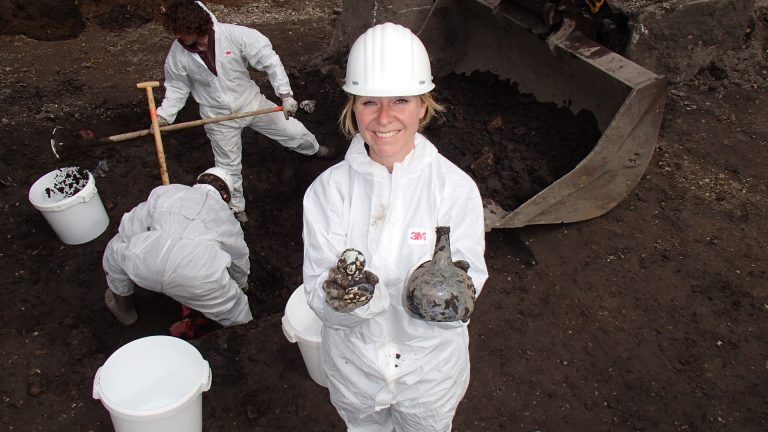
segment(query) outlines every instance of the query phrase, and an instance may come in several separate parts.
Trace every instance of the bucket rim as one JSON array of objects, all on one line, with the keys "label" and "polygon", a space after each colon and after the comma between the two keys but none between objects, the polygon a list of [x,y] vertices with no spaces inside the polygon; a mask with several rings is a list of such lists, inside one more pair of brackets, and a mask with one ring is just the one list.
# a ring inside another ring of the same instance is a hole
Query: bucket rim
[{"label": "bucket rim", "polygon": [[64,170],[79,167],[73,166],[56,169],[47,173],[36,180],[30,188],[28,194],[28,198],[31,204],[38,210],[44,212],[55,212],[65,210],[72,207],[77,204],[90,201],[97,192],[95,184],[95,178],[89,170],[85,170],[88,174],[88,180],[83,188],[74,195],[54,203],[40,203],[32,194],[42,187],[41,182],[48,177]]},{"label": "bucket rim", "polygon": [[[125,344],[113,352],[103,365],[98,369],[94,378],[93,391],[93,398],[101,400],[103,404],[110,412],[133,418],[139,417],[145,419],[152,417],[159,417],[170,416],[181,408],[192,402],[197,396],[201,396],[203,392],[209,390],[212,377],[212,372],[208,363],[194,346],[185,341],[175,337],[169,336],[157,335],[155,336],[149,336],[137,339]],[[107,367],[110,360],[116,354],[132,343],[137,341],[149,339],[162,339],[169,341],[174,340],[189,346],[200,356],[200,384],[191,387],[189,391],[172,403],[162,407],[151,410],[137,410],[125,408],[114,402],[101,388],[101,378],[102,370]]]},{"label": "bucket rim", "polygon": [[319,344],[322,340],[322,337],[319,335],[308,334],[308,333],[298,330],[290,321],[286,313],[283,317],[282,322],[283,330],[284,334],[288,340],[292,343],[297,343],[301,340],[302,341],[310,342]]},{"label": "bucket rim", "polygon": [[[282,321],[285,334],[289,331],[294,335],[300,339],[316,343],[320,343],[323,338],[319,335],[309,334],[306,332],[301,330],[292,322],[288,313],[289,306],[298,302],[303,302],[303,305],[312,313],[314,318],[320,320],[314,315],[314,311],[312,311],[306,303],[306,298],[304,292],[304,286],[301,285],[291,294],[284,310],[284,315]],[[320,322],[321,326],[320,325],[321,332],[323,324],[321,320]]]}]

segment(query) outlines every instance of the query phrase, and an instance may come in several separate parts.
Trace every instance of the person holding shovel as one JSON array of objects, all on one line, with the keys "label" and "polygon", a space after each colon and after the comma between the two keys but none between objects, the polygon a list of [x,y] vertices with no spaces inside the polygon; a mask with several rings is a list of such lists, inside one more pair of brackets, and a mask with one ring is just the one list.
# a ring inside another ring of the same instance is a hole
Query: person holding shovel
[{"label": "person holding shovel", "polygon": [[[248,298],[243,292],[247,290],[250,267],[249,252],[241,227],[228,207],[233,184],[229,174],[221,168],[211,168],[198,176],[196,185],[191,186],[173,184],[156,187],[150,194],[149,198],[122,217],[118,233],[108,242],[102,261],[108,287],[105,293],[105,305],[122,324],[129,325],[138,319],[132,298],[135,285],[166,295],[224,326],[246,323],[252,319]],[[183,320],[172,328],[172,334],[194,332],[194,322]]]},{"label": "person holding shovel", "polygon": [[[304,248],[303,285],[308,304],[322,322],[321,347],[323,366],[328,378],[330,399],[350,431],[450,431],[454,414],[469,384],[468,324],[462,321],[433,322],[411,316],[404,307],[404,286],[412,270],[432,256],[436,239],[435,226],[450,226],[452,258],[464,261],[478,295],[488,276],[484,259],[485,236],[483,206],[475,181],[439,153],[434,145],[419,132],[441,108],[429,93],[434,88],[428,54],[422,42],[407,28],[386,22],[369,29],[351,46],[343,89],[350,95],[339,120],[343,131],[353,137],[343,161],[328,169],[313,182],[304,196]],[[344,275],[347,261],[361,268],[360,279],[366,289],[347,290]]]},{"label": "person holding shovel", "polygon": [[214,16],[201,2],[192,0],[175,0],[165,11],[165,25],[168,31],[176,37],[165,60],[165,96],[157,112],[160,127],[174,122],[179,111],[183,108],[190,93],[198,103],[201,117],[206,118],[268,108],[277,106],[264,96],[249,74],[248,67],[266,72],[276,95],[282,99],[283,114],[277,112],[204,125],[213,148],[216,166],[225,169],[232,177],[234,185],[230,207],[240,222],[247,222],[242,183],[242,130],[247,126],[299,153],[325,158],[331,156],[329,148],[319,145],[316,139],[301,122],[293,118],[298,108],[288,77],[278,55],[274,51],[270,41],[257,30],[237,25],[219,23]]}]

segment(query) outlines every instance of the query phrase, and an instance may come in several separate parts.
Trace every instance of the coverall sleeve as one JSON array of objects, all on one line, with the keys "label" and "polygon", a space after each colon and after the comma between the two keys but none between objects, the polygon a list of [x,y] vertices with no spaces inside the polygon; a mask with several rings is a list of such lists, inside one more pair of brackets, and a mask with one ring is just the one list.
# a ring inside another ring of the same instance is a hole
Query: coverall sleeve
[{"label": "coverall sleeve", "polygon": [[122,217],[117,236],[118,234],[124,241],[128,241],[132,237],[140,233],[149,231],[152,222],[151,220],[149,200],[145,202],[141,203]]},{"label": "coverall sleeve", "polygon": [[229,274],[237,284],[239,288],[244,289],[247,285],[250,269],[249,250],[245,241],[242,229],[237,221],[227,209],[217,219],[220,242],[223,251],[230,255],[231,259],[231,265],[228,269]]},{"label": "coverall sleeve", "polygon": [[310,307],[325,325],[334,328],[352,328],[382,313],[386,312],[389,306],[389,297],[383,283],[377,284],[372,298],[367,304],[351,312],[345,313],[337,312],[326,303],[322,285],[328,276],[328,270],[336,264],[340,253],[348,247],[344,230],[346,226],[343,216],[343,209],[346,204],[340,194],[323,181],[316,181],[310,187],[305,195],[303,207],[303,229],[304,251],[303,280],[306,298]]},{"label": "coverall sleeve", "polygon": [[266,72],[274,90],[275,94],[282,98],[293,95],[288,76],[278,55],[274,50],[268,38],[256,30],[242,27],[238,27],[238,33],[242,50],[249,64],[254,68],[260,71]]},{"label": "coverall sleeve", "polygon": [[165,119],[170,123],[174,122],[178,113],[184,106],[191,90],[191,82],[185,68],[177,58],[172,47],[165,61],[164,69],[165,81],[164,80],[165,95],[161,105],[157,110],[157,114]]},{"label": "coverall sleeve", "polygon": [[151,224],[151,219],[148,202],[143,202],[122,217],[118,232],[108,243],[105,249],[102,261],[103,269],[106,275],[107,285],[116,292],[122,295],[127,295],[133,292],[134,283],[122,267],[121,261],[118,251],[126,246],[132,237],[140,233],[148,231]]}]

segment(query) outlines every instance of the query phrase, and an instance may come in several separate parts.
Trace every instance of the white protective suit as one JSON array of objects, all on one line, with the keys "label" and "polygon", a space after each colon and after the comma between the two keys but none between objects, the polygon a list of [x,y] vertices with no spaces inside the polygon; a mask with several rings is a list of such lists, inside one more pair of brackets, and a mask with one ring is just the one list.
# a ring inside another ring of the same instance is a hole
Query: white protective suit
[{"label": "white protective suit", "polygon": [[[359,133],[353,139],[344,161],[327,170],[312,183],[304,198],[304,253],[303,280],[308,303],[322,322],[322,359],[328,376],[331,400],[351,431],[392,431],[395,423],[399,431],[449,431],[455,411],[466,390],[469,380],[468,332],[464,322],[431,323],[412,318],[403,308],[404,283],[415,266],[432,257],[436,238],[435,226],[450,226],[452,259],[465,259],[471,265],[469,273],[479,294],[487,277],[484,256],[485,238],[483,209],[477,186],[469,176],[437,152],[433,144],[420,134],[415,137],[416,148],[389,173],[386,168],[369,158]],[[352,247],[360,250],[366,258],[368,268],[381,279],[370,302],[350,313],[338,313],[325,303],[322,285],[343,250]]]},{"label": "white protective suit", "polygon": [[[206,118],[269,108],[277,106],[265,97],[249,75],[248,66],[267,73],[276,95],[282,98],[293,95],[289,80],[279,57],[272,48],[270,40],[255,29],[229,24],[219,23],[210,11],[198,2],[210,15],[214,23],[216,76],[209,70],[198,54],[186,50],[178,40],[174,41],[166,58],[164,69],[166,94],[156,113],[172,124],[185,104],[190,92],[198,103],[201,118]],[[212,145],[216,166],[227,170],[233,180],[234,188],[230,205],[233,211],[238,212],[245,209],[242,185],[242,128],[249,127],[301,154],[311,155],[317,152],[319,145],[315,137],[295,117],[286,120],[282,112],[261,115],[205,125],[205,129]]]},{"label": "white protective suit", "polygon": [[146,289],[165,294],[225,326],[249,322],[252,318],[247,297],[241,290],[246,287],[250,269],[249,252],[242,229],[218,191],[212,186],[205,184],[187,185],[172,184],[155,188],[148,199],[123,216],[118,233],[107,245],[103,258],[103,264],[109,288],[120,296],[132,295],[135,283]]}]

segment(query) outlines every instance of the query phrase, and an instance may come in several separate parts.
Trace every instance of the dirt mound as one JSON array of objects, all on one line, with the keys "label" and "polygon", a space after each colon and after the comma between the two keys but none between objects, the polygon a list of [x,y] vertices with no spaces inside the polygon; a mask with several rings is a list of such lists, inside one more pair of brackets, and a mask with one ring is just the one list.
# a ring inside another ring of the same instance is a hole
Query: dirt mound
[{"label": "dirt mound", "polygon": [[0,34],[22,34],[33,39],[47,41],[72,39],[78,36],[85,27],[84,20],[75,0],[53,0],[47,1],[9,0],[0,6]]},{"label": "dirt mound", "polygon": [[137,28],[153,20],[152,15],[144,9],[136,5],[130,4],[118,4],[109,9],[106,13],[99,15],[96,19],[97,24],[102,28],[108,30],[116,30]]},{"label": "dirt mound", "polygon": [[441,152],[471,175],[478,184],[483,197],[492,199],[508,211],[513,210],[571,170],[590,152],[600,137],[595,116],[585,110],[575,115],[566,108],[537,102],[530,94],[521,94],[512,82],[499,80],[494,74],[475,72],[470,77],[453,74],[436,80],[436,98],[448,108],[443,120],[424,131],[436,144]]}]

